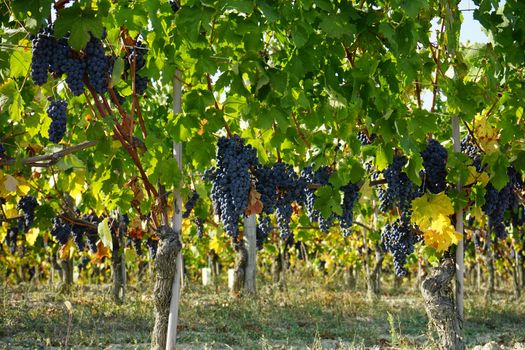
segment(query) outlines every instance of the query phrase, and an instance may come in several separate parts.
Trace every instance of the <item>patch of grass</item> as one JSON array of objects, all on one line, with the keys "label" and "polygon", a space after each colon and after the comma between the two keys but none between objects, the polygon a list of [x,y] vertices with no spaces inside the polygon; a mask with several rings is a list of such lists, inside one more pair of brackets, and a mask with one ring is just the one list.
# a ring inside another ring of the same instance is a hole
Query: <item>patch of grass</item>
[{"label": "patch of grass", "polygon": [[[283,291],[260,283],[257,296],[246,296],[237,299],[231,298],[226,289],[217,291],[212,287],[202,287],[196,283],[187,285],[183,291],[179,322],[179,341],[183,348],[200,349],[220,349],[224,348],[245,349],[348,349],[378,346],[382,348],[428,348],[434,346],[427,327],[427,320],[420,296],[414,288],[403,287],[374,301],[367,301],[363,290],[350,291],[335,283],[328,286],[303,275],[289,275],[288,290]],[[68,312],[65,301],[71,302],[73,310],[67,347],[100,349],[113,344],[113,348],[148,349],[153,321],[152,285],[148,282],[128,287],[125,305],[115,305],[110,298],[110,285],[97,285],[79,286],[67,297],[54,294],[47,286],[33,287],[25,285],[5,288],[0,292],[0,349],[64,348],[68,331]],[[466,339],[469,346],[486,343],[490,340],[507,343],[525,341],[525,309],[523,301],[511,301],[507,295],[500,293],[489,303],[479,296],[470,296],[466,301]]]}]

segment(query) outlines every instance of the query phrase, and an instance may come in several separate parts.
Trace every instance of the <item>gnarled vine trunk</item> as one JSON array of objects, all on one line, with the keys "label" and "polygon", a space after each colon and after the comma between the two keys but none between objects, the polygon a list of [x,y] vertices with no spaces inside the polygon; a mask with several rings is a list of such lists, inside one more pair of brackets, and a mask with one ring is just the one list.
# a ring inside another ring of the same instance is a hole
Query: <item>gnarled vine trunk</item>
[{"label": "gnarled vine trunk", "polygon": [[231,291],[232,295],[236,296],[240,296],[243,288],[245,284],[246,273],[246,269],[248,264],[248,252],[245,245],[243,241],[236,243],[235,247],[235,251],[237,252],[235,264],[234,268],[235,272],[234,273],[234,277],[233,286]]},{"label": "gnarled vine trunk", "polygon": [[155,276],[154,296],[155,316],[152,338],[151,349],[157,350],[165,349],[166,345],[168,323],[172,291],[172,287],[176,270],[176,258],[182,247],[179,236],[173,229],[168,226],[161,226],[156,234],[160,237],[154,268]]},{"label": "gnarled vine trunk", "polygon": [[455,261],[449,258],[444,260],[438,268],[433,269],[429,276],[424,279],[421,285],[421,291],[423,296],[425,308],[428,316],[430,325],[434,327],[439,337],[439,349],[450,350],[463,350],[465,347],[463,338],[461,336],[460,322],[453,297],[453,293],[451,283],[455,276]]},{"label": "gnarled vine trunk", "polygon": [[60,268],[61,284],[59,290],[63,293],[69,293],[73,284],[73,264],[72,260],[68,259],[64,259],[66,260],[60,260]]}]

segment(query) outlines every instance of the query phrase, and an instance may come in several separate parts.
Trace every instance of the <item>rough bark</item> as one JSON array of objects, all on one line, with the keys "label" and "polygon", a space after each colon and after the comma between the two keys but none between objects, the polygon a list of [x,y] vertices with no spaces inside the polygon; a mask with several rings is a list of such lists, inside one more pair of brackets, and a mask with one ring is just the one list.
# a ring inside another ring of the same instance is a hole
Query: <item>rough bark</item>
[{"label": "rough bark", "polygon": [[61,284],[59,290],[63,293],[69,293],[73,284],[73,264],[72,260],[66,259],[68,260],[61,260],[60,263],[61,278],[62,278]]},{"label": "rough bark", "polygon": [[373,290],[376,295],[379,295],[381,291],[381,277],[382,265],[385,255],[384,251],[378,246],[380,245],[376,245],[375,250],[375,254],[376,260],[375,265],[372,271]]},{"label": "rough bark", "polygon": [[[125,278],[126,280],[125,272],[126,274],[125,264],[123,256],[123,251],[120,249],[125,245],[123,241],[124,237],[122,234],[120,238],[113,236],[112,238],[113,248],[113,252],[111,260],[113,291],[112,289],[113,299],[116,304],[123,304],[125,297]],[[124,231],[119,230],[120,232]]]},{"label": "rough bark", "polygon": [[255,214],[249,216],[244,219],[244,234],[245,245],[247,253],[247,261],[246,266],[245,273],[244,292],[255,294],[256,292],[256,257],[257,253],[256,238],[256,223]]},{"label": "rough bark", "polygon": [[344,277],[345,283],[346,286],[350,289],[354,290],[356,287],[356,281],[354,275],[354,270],[353,266],[349,266],[345,271]]},{"label": "rough bark", "polygon": [[241,295],[243,288],[245,284],[246,273],[246,269],[248,264],[248,252],[245,245],[243,241],[235,244],[235,251],[237,252],[235,264],[234,269],[235,269],[233,287],[231,291],[232,295],[237,297]]},{"label": "rough bark", "polygon": [[271,267],[273,282],[274,285],[278,285],[280,282],[281,273],[283,268],[282,264],[282,260],[280,252],[279,253],[273,260],[272,269]]},{"label": "rough bark", "polygon": [[176,257],[182,247],[177,234],[174,230],[167,226],[161,226],[157,233],[160,239],[154,266],[155,279],[154,294],[155,318],[152,338],[151,349],[158,350],[166,348],[166,342],[169,313],[172,291],[172,286],[176,270]]},{"label": "rough bark", "polygon": [[464,350],[464,341],[460,335],[461,331],[457,312],[453,298],[453,293],[451,283],[455,276],[455,263],[453,259],[445,259],[439,267],[433,270],[429,276],[425,278],[421,285],[421,290],[423,297],[427,314],[429,318],[429,324],[435,328],[439,338],[439,349],[450,350]]}]

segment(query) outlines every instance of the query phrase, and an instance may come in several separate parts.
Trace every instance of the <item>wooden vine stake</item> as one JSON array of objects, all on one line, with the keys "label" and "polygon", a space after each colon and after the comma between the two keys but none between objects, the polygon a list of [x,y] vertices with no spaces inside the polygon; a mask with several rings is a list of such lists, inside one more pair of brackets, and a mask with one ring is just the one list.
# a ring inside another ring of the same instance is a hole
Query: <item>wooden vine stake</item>
[{"label": "wooden vine stake", "polygon": [[[463,342],[464,338],[464,332],[463,328],[464,314],[464,236],[464,217],[463,208],[459,208],[456,212],[456,231],[462,235],[462,236],[458,243],[456,251],[456,290],[455,297],[456,309],[458,316],[459,333],[458,335]],[[460,122],[459,117],[455,116],[452,119],[452,124],[453,148],[455,153],[461,153],[460,126]],[[455,186],[459,193],[463,188],[460,180]]]},{"label": "wooden vine stake", "polygon": [[[176,272],[173,281],[168,323],[166,346],[166,350],[175,350],[176,346],[178,315],[180,300],[180,296],[182,277],[182,249],[177,253],[176,262]],[[179,242],[181,242],[182,222],[182,201],[180,189],[182,184],[179,183],[174,192],[174,212],[172,220],[173,229],[179,236]],[[181,113],[182,94],[181,71],[177,69],[173,81],[173,114]],[[173,155],[177,162],[182,174],[183,164],[182,144],[173,142]]]},{"label": "wooden vine stake", "polygon": [[249,293],[256,293],[256,255],[257,251],[256,242],[256,214],[248,215],[244,220],[244,230],[245,234],[244,237],[248,254],[247,265],[246,264],[244,287],[245,291]]}]

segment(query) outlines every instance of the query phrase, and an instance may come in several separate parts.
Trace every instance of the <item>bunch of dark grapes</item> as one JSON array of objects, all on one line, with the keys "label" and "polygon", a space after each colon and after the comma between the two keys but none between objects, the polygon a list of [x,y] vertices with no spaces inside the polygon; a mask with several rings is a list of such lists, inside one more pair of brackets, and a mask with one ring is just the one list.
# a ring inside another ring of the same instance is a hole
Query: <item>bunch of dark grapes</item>
[{"label": "bunch of dark grapes", "polygon": [[38,85],[44,84],[47,80],[47,74],[50,70],[57,79],[65,73],[67,75],[66,82],[72,93],[77,96],[84,92],[84,85],[83,80],[86,67],[85,60],[78,55],[75,55],[66,38],[57,39],[54,35],[53,26],[47,26],[38,33],[33,40],[33,53],[31,65],[31,72],[33,81]]},{"label": "bunch of dark grapes", "polygon": [[395,156],[393,162],[383,171],[383,175],[389,186],[383,191],[378,191],[378,196],[380,200],[379,210],[386,212],[397,206],[403,215],[409,216],[411,208],[411,201],[420,195],[418,188],[412,183],[406,174],[402,170],[404,166],[407,162],[407,158],[403,156]]},{"label": "bunch of dark grapes", "polygon": [[134,248],[138,256],[142,256],[143,252],[142,247],[142,240],[137,238],[132,238],[131,241]]},{"label": "bunch of dark grapes", "polygon": [[58,100],[52,102],[46,111],[48,115],[52,120],[48,130],[49,140],[54,143],[59,143],[62,139],[66,131],[67,117],[66,113],[67,109],[67,102],[63,100]]},{"label": "bunch of dark grapes", "polygon": [[7,235],[5,239],[6,243],[9,248],[11,254],[14,254],[16,250],[17,246],[17,239],[19,232],[19,228],[16,226],[13,226],[9,227]]},{"label": "bunch of dark grapes", "polygon": [[151,237],[146,241],[147,247],[148,245],[149,252],[151,259],[155,259],[158,247],[158,240],[152,239]]},{"label": "bunch of dark grapes", "polygon": [[343,192],[342,215],[338,216],[341,228],[344,236],[346,237],[350,235],[352,231],[351,228],[353,224],[353,208],[355,203],[359,197],[359,193],[360,185],[349,182],[346,186],[341,187],[341,191]]},{"label": "bunch of dark grapes", "polygon": [[0,143],[0,159],[2,159],[7,158],[7,157],[4,145],[3,143]]},{"label": "bunch of dark grapes", "polygon": [[415,234],[413,227],[410,225],[409,220],[403,219],[398,219],[393,223],[387,223],[384,228],[381,234],[381,238],[384,248],[392,254],[394,262],[394,269],[397,276],[405,276],[407,273],[405,266],[407,256],[414,251],[414,244],[420,241],[419,236]]},{"label": "bunch of dark grapes", "polygon": [[373,143],[377,136],[376,134],[371,134],[370,137],[367,133],[360,131],[359,130],[357,137],[357,138],[361,143],[363,145],[369,145]]},{"label": "bunch of dark grapes", "polygon": [[278,184],[275,177],[273,173],[273,167],[265,165],[264,166],[260,165],[255,169],[256,187],[257,192],[261,195],[260,199],[263,204],[263,212],[267,214],[271,214],[275,211],[275,207],[277,199],[277,188]]},{"label": "bunch of dark grapes", "polygon": [[272,225],[270,217],[267,215],[261,214],[263,215],[259,215],[256,230],[256,244],[258,249],[262,249],[264,243],[271,232],[273,228]]},{"label": "bunch of dark grapes", "polygon": [[19,222],[20,229],[24,231],[24,232],[28,232],[29,228],[33,225],[34,217],[35,208],[39,205],[35,197],[29,195],[21,197],[17,204],[17,209],[22,211],[22,218]]},{"label": "bunch of dark grapes", "polygon": [[53,222],[52,230],[51,231],[51,235],[62,245],[66,244],[68,241],[72,232],[71,226],[69,224],[58,217],[54,217],[52,222]]},{"label": "bunch of dark grapes", "polygon": [[[96,252],[97,250],[97,242],[99,238],[98,235],[98,230],[96,229],[87,227],[85,231],[85,235],[87,240],[87,244],[91,252]],[[90,214],[88,215],[84,215],[82,216],[82,220],[86,221],[94,225],[98,225],[100,221],[96,214]]]},{"label": "bunch of dark grapes", "polygon": [[131,64],[135,61],[135,93],[138,95],[143,95],[146,91],[149,80],[147,77],[140,76],[137,72],[144,67],[146,62],[145,57],[146,52],[147,54],[147,49],[139,39],[132,48],[126,52],[124,59],[125,67],[124,75],[127,77],[131,74]]},{"label": "bunch of dark grapes", "polygon": [[317,191],[309,186],[314,184],[321,186],[327,185],[329,182],[329,178],[331,174],[331,169],[327,166],[323,166],[319,168],[314,172],[312,166],[307,166],[301,170],[301,177],[305,183],[303,189],[304,203],[307,211],[307,215],[312,223],[316,223],[319,222],[320,227],[323,232],[327,232],[331,224],[331,218],[325,219],[314,206],[316,198],[315,191]]},{"label": "bunch of dark grapes", "polygon": [[481,241],[480,232],[479,230],[475,230],[473,234],[473,238],[474,244],[477,249],[480,249],[481,247]]},{"label": "bunch of dark grapes", "polygon": [[448,155],[447,150],[437,141],[433,139],[429,139],[426,148],[421,152],[421,156],[423,159],[423,164],[425,176],[424,181],[424,188],[435,194],[439,193],[445,190],[446,186],[446,177],[447,175],[446,166]]},{"label": "bunch of dark grapes", "polygon": [[279,229],[281,238],[286,240],[291,234],[290,225],[290,221],[293,213],[292,204],[294,202],[300,203],[304,202],[304,189],[306,186],[306,182],[298,176],[291,165],[281,162],[276,162],[271,169],[277,186],[276,201],[276,213],[277,225]]},{"label": "bunch of dark grapes", "polygon": [[180,9],[180,5],[178,1],[176,0],[169,0],[169,3],[171,7],[173,13],[175,13]]},{"label": "bunch of dark grapes", "polygon": [[49,66],[51,62],[54,50],[55,42],[54,38],[51,36],[52,32],[51,27],[46,27],[37,34],[32,41],[32,50],[31,73],[32,80],[38,85],[42,85],[47,82]]},{"label": "bunch of dark grapes", "polygon": [[466,154],[472,161],[472,166],[474,166],[478,172],[482,172],[484,168],[482,162],[482,158],[481,151],[478,147],[472,140],[470,136],[465,136],[461,141],[461,148],[462,152]]},{"label": "bunch of dark grapes", "polygon": [[218,140],[217,146],[216,163],[216,167],[210,169],[205,173],[204,178],[212,181],[212,187],[211,198],[226,232],[233,238],[237,240],[239,232],[238,227],[239,218],[243,215],[248,205],[248,198],[251,186],[250,168],[258,165],[256,150],[249,145],[244,145],[244,140],[237,135],[235,135],[230,138],[222,137]]},{"label": "bunch of dark grapes", "polygon": [[499,191],[493,187],[494,186],[490,183],[486,186],[485,203],[482,208],[489,218],[489,226],[499,239],[504,239],[507,235],[505,230],[504,217],[505,212],[509,206],[512,194],[511,187],[509,184]]},{"label": "bunch of dark grapes", "polygon": [[187,218],[189,217],[191,212],[194,208],[199,198],[199,195],[197,191],[193,190],[192,195],[189,199],[185,204],[185,211],[182,215],[183,218]]},{"label": "bunch of dark grapes", "polygon": [[199,217],[195,217],[194,220],[194,222],[196,226],[197,234],[197,236],[200,240],[203,236],[204,232],[204,224],[205,220],[203,218]]},{"label": "bunch of dark grapes", "polygon": [[71,231],[73,236],[74,242],[77,247],[79,251],[83,251],[85,247],[85,244],[84,239],[87,228],[86,226],[81,225],[77,224],[73,224],[71,227]]},{"label": "bunch of dark grapes", "polygon": [[91,84],[97,93],[102,94],[107,91],[108,79],[112,69],[112,57],[105,55],[103,44],[101,40],[93,36],[90,39],[85,48],[86,60],[86,65],[88,77]]}]

